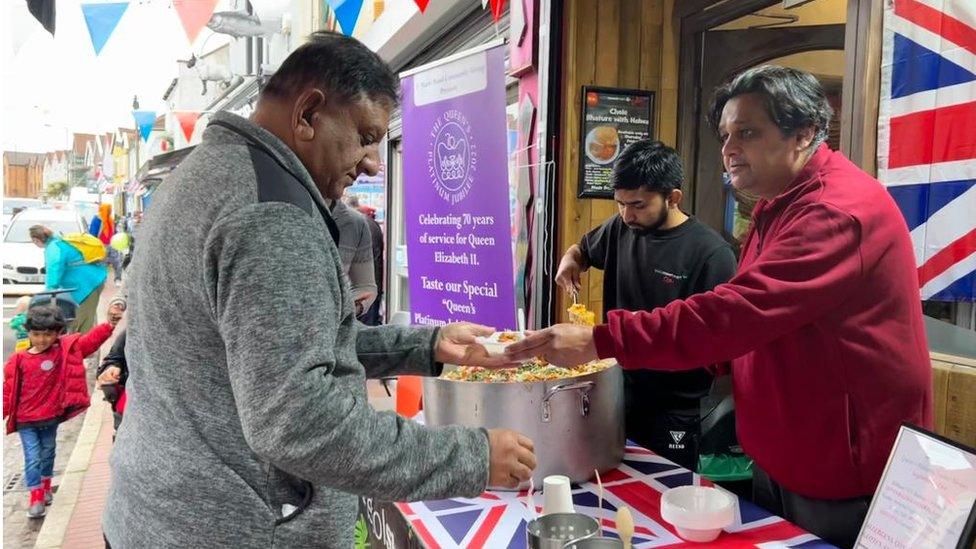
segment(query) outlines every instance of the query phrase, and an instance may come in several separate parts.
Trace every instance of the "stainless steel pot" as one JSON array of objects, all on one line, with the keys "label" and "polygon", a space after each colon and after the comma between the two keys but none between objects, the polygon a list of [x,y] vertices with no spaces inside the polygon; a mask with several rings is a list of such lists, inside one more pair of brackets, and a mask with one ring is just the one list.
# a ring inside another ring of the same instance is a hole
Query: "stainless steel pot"
[{"label": "stainless steel pot", "polygon": [[599,531],[600,527],[597,520],[589,516],[577,513],[557,513],[539,517],[529,522],[526,527],[527,549],[562,549],[577,541],[595,536]]},{"label": "stainless steel pot", "polygon": [[566,475],[575,483],[590,480],[595,469],[603,472],[615,468],[622,459],[625,445],[624,418],[623,375],[619,365],[614,364],[608,368],[591,374],[559,380],[518,383],[494,383],[455,381],[439,378],[423,378],[424,413],[426,424],[434,426],[455,424],[473,427],[513,429],[528,436],[534,443],[538,466],[533,476],[534,486],[541,487],[545,476],[557,474]]}]

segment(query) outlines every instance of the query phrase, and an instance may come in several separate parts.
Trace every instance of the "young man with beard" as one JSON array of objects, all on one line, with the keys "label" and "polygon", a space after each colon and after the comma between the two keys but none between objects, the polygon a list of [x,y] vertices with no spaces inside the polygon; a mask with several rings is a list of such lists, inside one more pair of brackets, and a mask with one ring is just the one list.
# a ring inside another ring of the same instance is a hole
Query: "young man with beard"
[{"label": "young man with beard", "polygon": [[[736,270],[736,259],[731,247],[717,232],[681,211],[683,172],[681,162],[675,150],[657,141],[643,140],[629,146],[616,163],[613,176],[614,194],[619,213],[585,235],[578,245],[571,246],[562,258],[555,281],[568,292],[576,293],[580,286],[580,273],[592,266],[605,272],[603,285],[604,310],[647,311],[713,288],[729,279]],[[703,368],[681,372],[661,372],[649,370],[625,370],[626,433],[628,438],[692,470],[697,470],[700,415],[700,399],[709,393],[713,376]]]}]

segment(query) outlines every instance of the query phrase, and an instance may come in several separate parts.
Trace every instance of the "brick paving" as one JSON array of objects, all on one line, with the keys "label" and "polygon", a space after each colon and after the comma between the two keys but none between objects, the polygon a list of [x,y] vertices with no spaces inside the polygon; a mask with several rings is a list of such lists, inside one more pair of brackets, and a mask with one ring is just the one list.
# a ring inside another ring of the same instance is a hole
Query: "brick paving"
[{"label": "brick paving", "polygon": [[104,547],[101,526],[101,515],[106,502],[110,479],[108,459],[112,448],[113,418],[111,412],[107,411],[103,415],[98,436],[91,457],[88,469],[84,476],[80,493],[75,503],[61,547],[65,549],[91,549]]}]

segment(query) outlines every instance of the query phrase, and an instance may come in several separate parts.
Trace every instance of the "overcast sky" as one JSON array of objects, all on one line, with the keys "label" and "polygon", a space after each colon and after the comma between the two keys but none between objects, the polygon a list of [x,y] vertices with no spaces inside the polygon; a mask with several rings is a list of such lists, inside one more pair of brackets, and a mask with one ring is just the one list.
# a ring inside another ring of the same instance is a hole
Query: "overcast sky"
[{"label": "overcast sky", "polygon": [[[187,59],[193,51],[199,54],[203,45],[209,50],[227,40],[221,34],[206,42],[213,33],[204,27],[192,50],[170,0],[132,0],[100,55],[96,57],[80,5],[82,0],[57,0],[56,37],[52,38],[27,11],[26,0],[0,0],[2,63],[2,94],[3,118],[0,130],[5,150],[40,152],[68,148],[70,132],[108,132],[120,127],[135,127],[131,114],[133,96],[138,95],[141,109],[163,111],[162,95],[177,73],[177,59]],[[217,11],[228,9],[228,0],[220,0]],[[14,46],[23,43],[17,52]]]}]

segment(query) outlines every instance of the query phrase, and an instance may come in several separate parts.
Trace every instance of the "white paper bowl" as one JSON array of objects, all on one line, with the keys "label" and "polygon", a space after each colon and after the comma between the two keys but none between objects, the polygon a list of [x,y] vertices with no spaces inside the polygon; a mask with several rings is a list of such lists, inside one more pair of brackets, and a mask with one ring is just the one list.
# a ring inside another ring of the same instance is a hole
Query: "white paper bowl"
[{"label": "white paper bowl", "polygon": [[[513,343],[523,340],[525,338],[525,334],[521,332],[511,331],[505,332],[496,332],[488,337],[480,337],[476,338],[476,342],[484,346],[489,356],[499,356],[504,354],[506,348]],[[499,337],[504,333],[514,334],[516,336],[515,340],[503,342],[498,341]]]},{"label": "white paper bowl", "polygon": [[680,536],[688,541],[699,542],[709,542],[715,540],[724,528],[732,524],[735,517],[735,503],[734,498],[715,488],[699,486],[683,486],[670,489],[661,496],[661,517],[674,526]]}]

